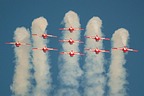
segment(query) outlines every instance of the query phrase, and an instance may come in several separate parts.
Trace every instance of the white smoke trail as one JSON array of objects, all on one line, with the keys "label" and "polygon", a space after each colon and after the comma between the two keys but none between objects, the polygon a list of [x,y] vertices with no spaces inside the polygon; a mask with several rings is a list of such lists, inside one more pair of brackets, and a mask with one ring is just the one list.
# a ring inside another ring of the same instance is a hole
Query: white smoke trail
[{"label": "white smoke trail", "polygon": [[[59,69],[60,67],[60,72],[59,74],[61,86],[60,85],[61,89],[58,92],[57,96],[80,96],[79,91],[78,93],[79,84],[78,80],[82,74],[82,71],[79,66],[79,56],[70,57],[69,55],[61,55],[59,59],[60,59],[59,64],[60,64]],[[75,28],[79,28],[80,26],[79,19],[76,13],[72,11],[68,11],[70,12],[66,13],[64,19],[65,27],[71,27],[71,26]],[[67,39],[71,38],[75,40],[78,40],[80,37],[80,31],[75,31],[72,33],[71,33],[68,31],[64,32],[63,33],[63,39]],[[71,51],[69,50],[79,51],[79,47],[78,49],[79,44],[77,43],[76,43],[72,45],[71,45],[67,43],[62,43],[62,48],[63,50],[61,51]]]},{"label": "white smoke trail", "polygon": [[[124,65],[126,62],[124,55],[124,53],[122,51],[118,50],[110,50],[112,51],[111,54],[111,64],[109,70],[109,80],[108,85],[110,89],[109,92],[109,96],[127,96],[125,85],[127,84],[126,77],[127,73],[126,72],[126,68],[125,70]],[[112,42],[112,47],[122,47],[127,45],[128,37],[129,39],[129,34],[127,30],[122,28],[117,30],[116,30],[114,34],[113,33]]]},{"label": "white smoke trail", "polygon": [[[34,90],[34,96],[47,96],[47,93],[48,95],[51,89],[51,83],[50,68],[48,57],[48,53],[44,53],[43,51],[38,50],[34,50],[33,53],[33,62],[35,73],[34,72],[34,77],[36,82],[36,86]],[[34,21],[32,23],[32,34],[43,34],[45,31],[48,24],[47,20],[44,18],[42,17],[38,17],[40,18],[34,19]],[[45,45],[46,47],[47,39],[45,40],[42,38],[38,37],[34,36],[36,37],[33,36],[33,47],[39,48],[43,48]]]},{"label": "white smoke trail", "polygon": [[[30,53],[31,47],[29,46],[23,46],[23,45],[19,47],[15,47],[15,55],[16,61],[15,72],[12,87],[11,85],[11,89],[14,94],[14,96],[30,96],[30,88],[32,87],[30,81],[31,75],[30,71],[31,67],[30,60]],[[19,27],[21,28],[17,28],[14,34],[14,41],[16,41],[30,43],[30,38],[29,31],[25,28],[23,27]]]},{"label": "white smoke trail", "polygon": [[[84,76],[85,79],[84,84],[84,96],[103,96],[104,94],[104,88],[106,81],[105,75],[104,72],[105,72],[104,67],[104,57],[103,53],[96,54],[92,52],[86,51],[86,56],[84,68],[85,73]],[[88,36],[93,36],[97,35],[101,37],[102,36],[103,36],[102,32],[101,31],[102,22],[100,18],[98,17],[94,17],[90,19],[86,27],[86,31],[85,35]],[[103,49],[103,45],[102,41],[96,42],[95,40],[91,39],[86,39],[85,49],[86,48],[96,48],[96,47],[100,49]]]}]

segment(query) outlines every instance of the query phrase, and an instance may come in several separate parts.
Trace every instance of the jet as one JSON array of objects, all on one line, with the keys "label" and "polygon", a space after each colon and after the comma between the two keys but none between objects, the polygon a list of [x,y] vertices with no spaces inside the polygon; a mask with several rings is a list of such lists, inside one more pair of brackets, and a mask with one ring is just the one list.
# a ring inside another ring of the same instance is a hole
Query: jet
[{"label": "jet", "polygon": [[100,37],[97,35],[95,36],[85,36],[85,38],[89,38],[97,40],[95,41],[97,42],[101,40],[110,40],[110,38],[106,38]]},{"label": "jet", "polygon": [[17,47],[21,46],[22,45],[32,45],[30,44],[21,42],[17,41],[18,42],[7,42],[4,44],[13,44]]},{"label": "jet", "polygon": [[82,28],[73,28],[72,26],[68,28],[59,28],[59,30],[65,30],[70,32],[71,33],[78,30],[85,30]]},{"label": "jet", "polygon": [[138,52],[138,50],[136,50],[129,48],[125,46],[121,48],[113,48],[111,49],[121,50],[125,53],[129,51]]},{"label": "jet", "polygon": [[79,40],[73,40],[71,37],[68,41],[68,39],[64,40],[58,40],[61,42],[67,42],[71,45],[77,42],[78,43],[85,43]]},{"label": "jet", "polygon": [[57,36],[52,35],[44,33],[44,34],[39,35],[41,34],[33,34],[31,35],[36,36],[43,37],[43,39],[47,39],[48,37],[52,37],[57,38]]},{"label": "jet", "polygon": [[69,52],[60,52],[60,54],[69,54],[70,57],[73,57],[75,55],[85,55],[79,52],[75,52],[72,50]]},{"label": "jet", "polygon": [[90,50],[88,51],[95,52],[97,54],[99,54],[101,52],[111,52],[108,50],[102,50],[97,48],[93,49],[89,48],[85,48],[85,50]]},{"label": "jet", "polygon": [[46,47],[40,48],[33,48],[33,50],[42,50],[45,54],[47,51],[54,50],[58,50],[55,48],[49,48],[45,46]]}]

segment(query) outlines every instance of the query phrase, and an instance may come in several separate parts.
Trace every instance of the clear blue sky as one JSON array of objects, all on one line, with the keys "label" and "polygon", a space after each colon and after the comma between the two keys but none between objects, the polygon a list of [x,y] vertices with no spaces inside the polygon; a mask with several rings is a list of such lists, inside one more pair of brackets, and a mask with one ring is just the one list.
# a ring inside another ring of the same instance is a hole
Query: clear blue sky
[{"label": "clear blue sky", "polygon": [[[139,50],[139,53],[130,53],[126,55],[126,61],[127,61],[125,66],[127,70],[128,74],[127,79],[129,83],[127,87],[127,91],[130,96],[144,96],[144,75],[143,77],[144,69],[144,43],[143,45],[144,37],[144,10],[143,12],[144,6],[144,0],[80,0],[26,0],[0,0],[0,96],[11,96],[10,86],[12,83],[14,72],[15,63],[14,62],[14,52],[13,47],[5,44],[4,43],[9,41],[13,41],[13,34],[16,28],[23,26],[29,29],[33,20],[41,16],[45,17],[48,21],[49,24],[47,29],[49,33],[59,36],[61,36],[61,32],[57,29],[64,26],[60,24],[66,12],[70,10],[75,11],[79,16],[81,25],[84,29],[89,20],[94,16],[100,17],[103,23],[102,31],[107,37],[111,37],[115,30],[122,27],[128,29],[130,36],[129,46]],[[56,60],[53,58],[57,57],[58,53],[53,52],[51,55],[52,68],[51,71],[53,75],[54,84],[57,85],[57,77],[58,71],[57,58]],[[54,40],[55,41],[50,42],[51,46],[59,48],[60,44],[57,45],[58,41]],[[105,43],[105,48],[110,50],[110,43]],[[110,55],[106,55],[108,61],[110,59]],[[82,33],[82,37],[83,35],[85,33]]]}]

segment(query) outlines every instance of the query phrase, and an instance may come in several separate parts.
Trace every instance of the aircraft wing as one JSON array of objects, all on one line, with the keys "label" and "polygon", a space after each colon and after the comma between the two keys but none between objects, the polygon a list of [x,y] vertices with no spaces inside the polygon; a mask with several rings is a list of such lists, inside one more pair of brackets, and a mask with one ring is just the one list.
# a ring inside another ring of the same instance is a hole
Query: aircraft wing
[{"label": "aircraft wing", "polygon": [[74,30],[85,30],[82,28],[74,28]]},{"label": "aircraft wing", "polygon": [[30,45],[32,44],[25,43],[21,43],[21,45]]},{"label": "aircraft wing", "polygon": [[124,48],[113,48],[111,49],[121,50]]},{"label": "aircraft wing", "polygon": [[85,50],[88,50],[92,52],[95,52],[95,49],[89,48],[85,48]]},{"label": "aircraft wing", "polygon": [[59,50],[56,48],[48,48],[48,50]]},{"label": "aircraft wing", "polygon": [[59,40],[59,42],[68,42],[70,40]]},{"label": "aircraft wing", "polygon": [[34,50],[42,50],[42,48],[31,48]]},{"label": "aircraft wing", "polygon": [[60,54],[69,54],[69,52],[60,52]]},{"label": "aircraft wing", "polygon": [[32,36],[37,36],[42,37],[42,35],[38,34],[32,34]]},{"label": "aircraft wing", "polygon": [[17,42],[7,42],[4,44],[15,44]]},{"label": "aircraft wing", "polygon": [[57,37],[57,36],[47,34],[47,36],[52,37],[58,38]]},{"label": "aircraft wing", "polygon": [[108,50],[99,50],[102,52],[111,52]]},{"label": "aircraft wing", "polygon": [[88,38],[95,39],[95,36],[85,36],[85,38]]},{"label": "aircraft wing", "polygon": [[59,28],[59,30],[68,30],[68,28]]},{"label": "aircraft wing", "polygon": [[129,48],[128,51],[138,52],[138,50],[136,50]]},{"label": "aircraft wing", "polygon": [[110,40],[110,38],[102,38],[100,39],[106,40]]},{"label": "aircraft wing", "polygon": [[85,48],[85,50],[91,50],[91,48]]},{"label": "aircraft wing", "polygon": [[82,53],[78,52],[74,52],[74,54],[79,55],[85,55]]},{"label": "aircraft wing", "polygon": [[74,42],[85,43],[79,40],[74,40]]}]

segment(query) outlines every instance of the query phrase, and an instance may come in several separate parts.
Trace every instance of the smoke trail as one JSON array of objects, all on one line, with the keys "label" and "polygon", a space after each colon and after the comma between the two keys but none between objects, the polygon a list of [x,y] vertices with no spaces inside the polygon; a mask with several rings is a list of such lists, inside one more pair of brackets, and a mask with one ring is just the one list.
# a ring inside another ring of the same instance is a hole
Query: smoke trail
[{"label": "smoke trail", "polygon": [[[95,53],[86,51],[86,56],[84,68],[85,74],[84,73],[85,78],[84,85],[84,96],[103,96],[104,92],[104,88],[106,81],[105,75],[104,72],[105,72],[104,69],[104,57],[103,53],[100,53],[96,55]],[[101,36],[103,35],[101,31],[101,28],[102,22],[99,17],[94,17],[90,19],[86,27],[86,31],[85,35],[88,36],[93,36],[97,35]],[[103,45],[102,41],[96,42],[95,40],[91,39],[86,39],[85,49],[86,48],[96,48],[96,47],[100,49],[103,49]]]},{"label": "smoke trail", "polygon": [[[32,47],[26,46],[21,46],[17,48],[15,46],[15,55],[16,61],[15,72],[12,87],[11,85],[11,89],[14,94],[14,96],[30,96],[29,92],[30,92],[31,85],[29,79],[30,81],[31,76],[30,69],[31,69],[30,60],[30,48]],[[26,28],[22,27],[18,28],[17,28],[14,34],[14,41],[24,42],[29,43],[30,41],[30,37],[29,32]]]},{"label": "smoke trail", "polygon": [[[80,96],[79,91],[78,93],[79,84],[78,80],[82,74],[82,71],[79,66],[79,56],[75,55],[74,57],[70,57],[69,55],[61,55],[59,59],[59,61],[60,67],[59,65],[60,71],[59,75],[61,82],[60,80],[61,86],[60,84],[61,89],[58,91],[58,95],[56,96]],[[65,27],[69,27],[71,26],[75,28],[79,28],[80,26],[79,19],[76,13],[72,11],[68,11],[70,12],[66,13],[64,19]],[[80,38],[80,31],[75,31],[72,33],[71,33],[67,31],[65,32],[63,32],[63,39],[67,39],[72,38],[72,39],[77,40]],[[61,51],[71,51],[69,50],[79,51],[79,47],[78,49],[79,44],[77,43],[76,43],[72,45],[71,45],[67,43],[62,43],[62,48],[63,50]]]},{"label": "smoke trail", "polygon": [[[38,50],[34,50],[33,53],[33,62],[35,73],[34,72],[34,77],[36,82],[36,86],[34,90],[34,96],[47,96],[47,94],[49,94],[51,87],[51,78],[49,70],[50,70],[49,60],[47,59],[48,53],[43,53],[43,51]],[[34,21],[32,23],[32,34],[43,34],[45,31],[48,24],[46,19],[42,17],[38,17],[40,18],[34,19]],[[33,37],[33,47],[42,48],[45,46],[46,46],[47,40],[45,40],[39,37]]]},{"label": "smoke trail", "polygon": [[[109,80],[108,85],[110,89],[109,91],[109,95],[112,96],[127,96],[126,91],[125,85],[127,84],[126,77],[127,73],[126,72],[126,68],[125,70],[124,65],[126,62],[124,55],[125,54],[121,51],[115,50],[110,50],[112,51],[111,54],[111,64],[109,70]],[[125,29],[121,28],[121,29],[116,30],[114,34],[113,33],[112,42],[112,47],[122,47],[127,45],[127,43],[129,35],[128,31]]]}]

